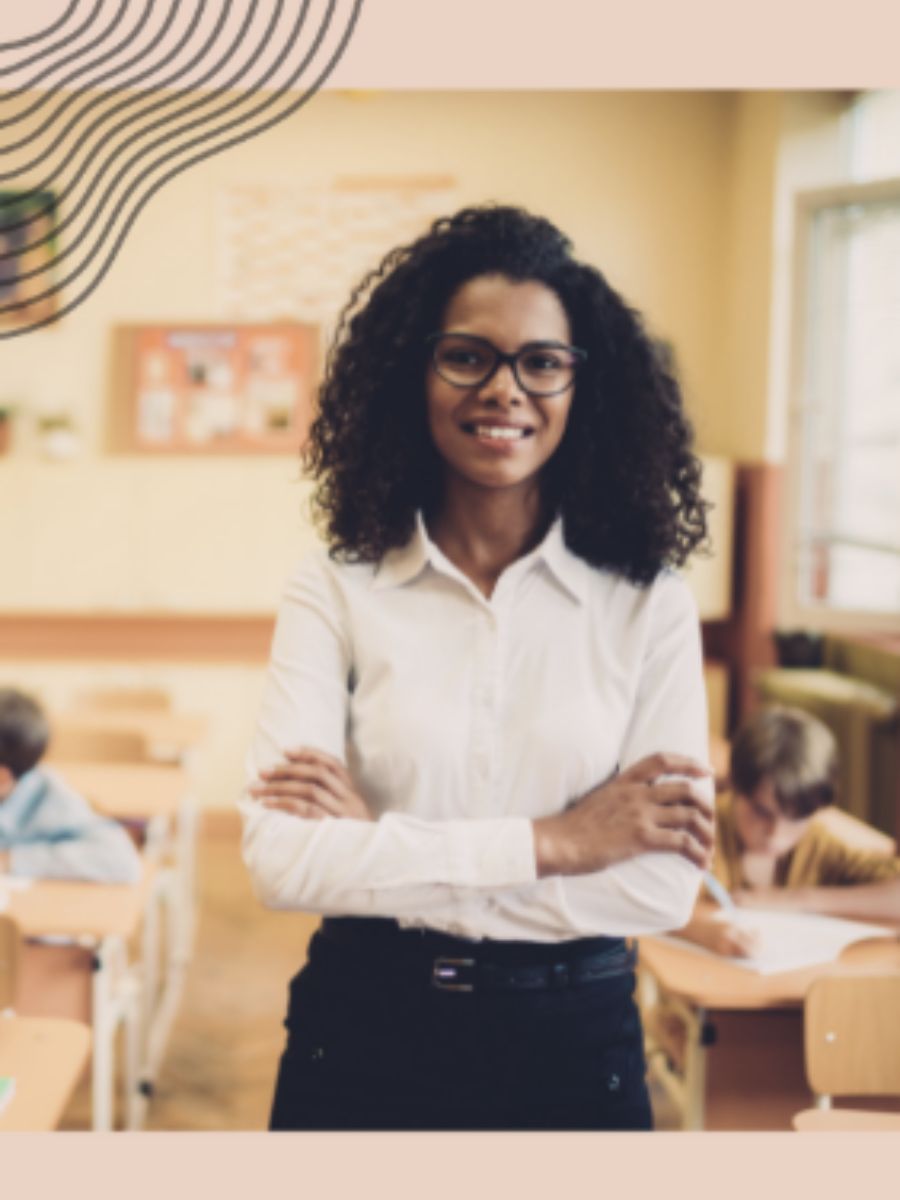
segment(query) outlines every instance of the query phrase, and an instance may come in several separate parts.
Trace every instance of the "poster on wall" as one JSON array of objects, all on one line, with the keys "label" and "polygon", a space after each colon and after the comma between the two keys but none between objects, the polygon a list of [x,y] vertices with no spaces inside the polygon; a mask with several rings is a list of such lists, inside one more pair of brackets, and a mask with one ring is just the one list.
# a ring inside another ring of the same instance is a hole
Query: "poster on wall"
[{"label": "poster on wall", "polygon": [[319,334],[315,326],[291,322],[265,324],[134,326],[119,329],[120,359],[125,370],[126,420],[119,422],[118,448],[144,452],[185,453],[278,452],[295,453],[304,442],[312,415]]}]

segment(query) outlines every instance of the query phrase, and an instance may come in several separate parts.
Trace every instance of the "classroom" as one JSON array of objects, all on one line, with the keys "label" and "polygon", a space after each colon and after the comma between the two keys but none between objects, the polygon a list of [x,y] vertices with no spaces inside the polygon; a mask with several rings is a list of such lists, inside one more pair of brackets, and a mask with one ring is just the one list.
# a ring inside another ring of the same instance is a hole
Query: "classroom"
[{"label": "classroom", "polygon": [[[786,826],[810,821],[882,871],[854,879],[876,904],[776,916],[770,960],[718,953],[685,939],[639,933],[637,986],[655,1129],[900,1128],[900,940],[900,894],[893,888],[900,823],[900,368],[894,331],[900,310],[900,91],[353,91],[325,88],[297,113],[171,179],[139,213],[97,289],[67,312],[72,283],[44,303],[0,275],[1,331],[0,362],[0,686],[32,697],[50,723],[46,764],[121,843],[125,873],[94,881],[19,870],[3,822],[5,739],[0,728],[0,1129],[196,1131],[265,1130],[283,1044],[286,995],[322,913],[266,908],[256,896],[241,851],[241,800],[285,581],[320,539],[307,511],[313,486],[299,463],[340,312],[355,285],[393,247],[420,237],[432,221],[468,206],[512,205],[549,218],[642,317],[681,389],[702,469],[711,548],[683,568],[700,617],[710,761],[720,799],[737,790],[729,747],[742,726],[773,705],[806,714],[829,732],[836,752],[835,801],[813,815],[768,814]],[[60,229],[52,254],[76,238],[77,182],[48,209]],[[0,199],[28,228],[31,200]],[[838,1024],[853,1053],[828,1057]],[[25,195],[41,180],[34,170],[14,186]]]}]

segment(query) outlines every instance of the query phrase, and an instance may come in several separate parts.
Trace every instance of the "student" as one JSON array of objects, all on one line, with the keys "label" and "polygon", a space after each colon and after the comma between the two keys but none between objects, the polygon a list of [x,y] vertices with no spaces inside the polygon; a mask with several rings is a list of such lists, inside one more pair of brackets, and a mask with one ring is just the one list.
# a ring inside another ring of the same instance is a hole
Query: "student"
[{"label": "student", "polygon": [[[741,906],[788,909],[877,922],[900,919],[900,858],[848,846],[821,818],[822,810],[835,799],[837,760],[835,739],[823,723],[803,711],[773,706],[759,711],[741,728],[733,744],[731,766],[732,791],[719,798],[713,873]],[[757,941],[752,931],[722,919],[721,909],[701,894],[692,919],[679,935],[721,954],[742,957],[751,954]]]},{"label": "student", "polygon": [[49,740],[49,726],[43,711],[32,698],[14,689],[0,689],[0,874],[29,877],[116,883],[136,883],[141,875],[141,859],[127,833],[117,822],[100,817],[56,775],[38,766]]}]

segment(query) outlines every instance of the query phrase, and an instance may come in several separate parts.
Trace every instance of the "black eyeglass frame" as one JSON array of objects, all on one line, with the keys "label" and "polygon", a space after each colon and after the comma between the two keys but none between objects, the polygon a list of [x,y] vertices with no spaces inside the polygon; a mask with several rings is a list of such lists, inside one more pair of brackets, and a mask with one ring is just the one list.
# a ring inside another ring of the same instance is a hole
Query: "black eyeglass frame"
[{"label": "black eyeglass frame", "polygon": [[[437,332],[428,336],[426,341],[430,348],[431,363],[435,371],[444,382],[461,390],[484,387],[503,365],[509,365],[516,382],[523,392],[532,397],[548,397],[558,395],[570,389],[574,384],[576,371],[588,358],[587,352],[580,348],[553,341],[536,341],[527,343],[512,354],[503,353],[490,341],[477,335],[446,332]],[[447,338],[461,338],[487,347],[495,357],[495,361],[483,378],[477,381],[462,383],[450,379],[442,373],[437,363],[435,352],[440,341]],[[523,354],[537,349],[554,349],[566,352],[574,356],[573,377],[562,387],[550,392],[537,392],[523,383],[517,370],[517,360]]]}]

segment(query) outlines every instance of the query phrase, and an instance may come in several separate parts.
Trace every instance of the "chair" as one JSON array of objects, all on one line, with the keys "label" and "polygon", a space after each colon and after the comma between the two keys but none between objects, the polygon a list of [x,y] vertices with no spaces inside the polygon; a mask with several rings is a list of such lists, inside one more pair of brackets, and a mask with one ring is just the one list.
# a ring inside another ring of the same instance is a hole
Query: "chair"
[{"label": "chair", "polygon": [[0,914],[0,1013],[7,1009],[13,1008],[15,999],[21,950],[21,936],[15,921],[8,915]]},{"label": "chair", "polygon": [[161,688],[139,688],[119,687],[90,689],[79,693],[70,707],[73,712],[89,710],[94,711],[105,711],[123,709],[138,709],[154,711],[169,711],[172,705],[170,694]]},{"label": "chair", "polygon": [[900,1113],[870,1112],[832,1107],[832,1097],[900,1097],[900,971],[889,974],[831,975],[815,980],[807,993],[804,1012],[806,1078],[816,1098],[816,1109],[795,1114],[793,1124],[797,1130],[849,1129],[861,1128],[864,1121],[872,1129],[885,1128],[885,1120],[895,1116],[900,1128]]},{"label": "chair", "polygon": [[48,760],[74,762],[93,761],[143,763],[149,761],[148,748],[144,737],[137,732],[100,729],[87,726],[79,726],[76,721],[56,721],[52,732],[48,753]]}]

